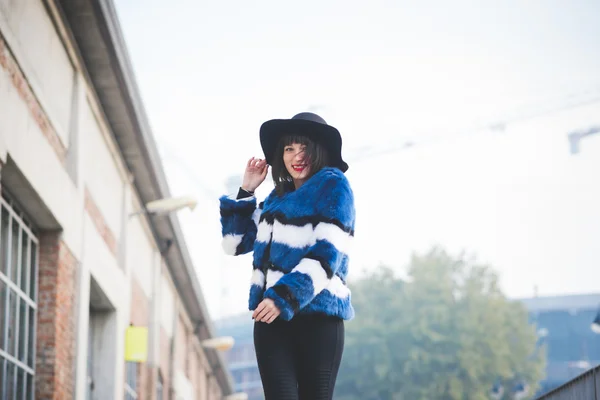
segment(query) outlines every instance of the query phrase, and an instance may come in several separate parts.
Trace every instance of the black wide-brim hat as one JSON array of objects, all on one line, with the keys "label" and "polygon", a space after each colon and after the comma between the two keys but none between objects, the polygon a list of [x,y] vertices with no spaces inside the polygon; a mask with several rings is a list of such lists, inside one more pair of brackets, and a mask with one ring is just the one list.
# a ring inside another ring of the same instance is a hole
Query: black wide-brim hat
[{"label": "black wide-brim hat", "polygon": [[326,123],[324,119],[314,113],[304,112],[296,115],[290,119],[275,119],[264,122],[260,129],[260,140],[267,164],[272,165],[277,145],[280,139],[285,135],[304,136],[317,143],[321,144],[327,150],[329,158],[329,166],[339,168],[343,173],[349,169],[348,165],[342,158],[341,152],[342,144],[342,139],[339,131],[334,127]]}]

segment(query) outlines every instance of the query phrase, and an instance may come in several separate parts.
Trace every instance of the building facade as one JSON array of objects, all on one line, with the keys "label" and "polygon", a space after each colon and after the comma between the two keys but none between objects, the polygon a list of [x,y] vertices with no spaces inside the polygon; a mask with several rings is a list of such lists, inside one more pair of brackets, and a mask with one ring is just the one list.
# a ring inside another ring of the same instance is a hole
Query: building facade
[{"label": "building facade", "polygon": [[[203,344],[215,335],[177,218],[172,214],[155,215],[144,212],[146,203],[169,197],[168,187],[129,62],[114,8],[111,0],[0,0],[0,399],[151,399],[180,399],[215,400],[231,394],[232,384],[221,354]],[[125,340],[130,327],[144,328],[138,343],[147,342],[132,361],[125,361],[131,343]]]}]

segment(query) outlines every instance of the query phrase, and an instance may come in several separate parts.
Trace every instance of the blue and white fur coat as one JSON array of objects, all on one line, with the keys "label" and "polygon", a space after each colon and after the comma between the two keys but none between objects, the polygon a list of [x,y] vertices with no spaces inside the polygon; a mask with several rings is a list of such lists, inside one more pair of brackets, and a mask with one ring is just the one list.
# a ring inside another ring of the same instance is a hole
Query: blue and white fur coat
[{"label": "blue and white fur coat", "polygon": [[272,299],[281,312],[280,318],[289,321],[298,313],[320,313],[348,320],[354,317],[350,291],[346,285],[348,270],[348,256],[354,234],[355,218],[354,198],[348,180],[338,168],[323,168],[296,190],[279,196],[273,191],[257,208],[256,197],[241,199],[223,196],[220,201],[223,247],[227,254],[238,255],[253,252],[253,270],[248,309],[254,310],[264,298]]}]

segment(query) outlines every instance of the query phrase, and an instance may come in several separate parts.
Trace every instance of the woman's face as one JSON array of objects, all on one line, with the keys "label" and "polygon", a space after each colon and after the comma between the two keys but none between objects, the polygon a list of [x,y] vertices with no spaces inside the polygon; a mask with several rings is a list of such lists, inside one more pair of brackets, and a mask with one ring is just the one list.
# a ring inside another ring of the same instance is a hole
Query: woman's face
[{"label": "woman's face", "polygon": [[293,143],[284,147],[283,158],[284,164],[288,172],[293,179],[295,183],[301,183],[306,180],[310,172],[310,165],[309,160],[306,159],[305,155],[306,145],[295,143]]}]

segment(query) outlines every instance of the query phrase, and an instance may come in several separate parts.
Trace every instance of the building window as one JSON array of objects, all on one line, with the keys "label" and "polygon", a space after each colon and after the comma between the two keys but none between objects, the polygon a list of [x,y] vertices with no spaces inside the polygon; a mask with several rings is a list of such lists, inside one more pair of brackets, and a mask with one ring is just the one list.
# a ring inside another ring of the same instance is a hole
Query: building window
[{"label": "building window", "polygon": [[159,400],[163,400],[163,383],[162,376],[159,372],[158,377],[156,389],[156,399]]},{"label": "building window", "polygon": [[126,362],[126,371],[125,394],[125,400],[134,400],[138,398],[137,389],[137,370],[138,364],[134,362]]},{"label": "building window", "polygon": [[37,308],[37,286],[38,240],[32,231],[31,226],[17,209],[9,198],[1,197],[0,202],[0,399],[34,399],[36,326]]}]

